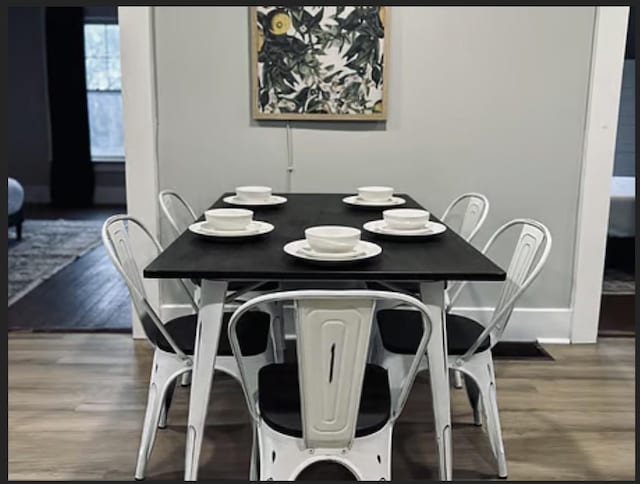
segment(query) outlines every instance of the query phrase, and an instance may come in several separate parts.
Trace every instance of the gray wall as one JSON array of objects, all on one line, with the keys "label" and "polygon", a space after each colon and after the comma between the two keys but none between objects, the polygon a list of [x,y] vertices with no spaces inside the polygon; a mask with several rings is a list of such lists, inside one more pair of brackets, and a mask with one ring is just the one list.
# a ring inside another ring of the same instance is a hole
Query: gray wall
[{"label": "gray wall", "polygon": [[[16,178],[25,187],[25,199],[30,202],[48,202],[51,151],[50,144],[46,64],[46,47],[44,13],[44,7],[9,7],[8,12],[8,117],[9,124],[8,135],[8,176]],[[124,167],[120,164],[105,163],[96,168],[96,188],[95,199],[97,203],[125,203],[125,180]],[[115,16],[114,7],[92,9],[90,13],[95,15],[102,14],[105,18]]]},{"label": "gray wall", "polygon": [[[498,226],[514,217],[533,217],[548,225],[554,236],[554,247],[545,271],[522,302],[523,307],[570,307],[579,184],[595,8],[591,7],[463,7],[392,8],[388,122],[374,125],[359,123],[292,123],[295,169],[292,180],[293,191],[351,191],[360,184],[385,183],[410,193],[439,215],[453,197],[465,191],[483,191],[491,200],[492,212],[477,240],[481,245]],[[246,7],[155,8],[156,30],[159,133],[159,188],[175,188],[202,212],[220,192],[242,183],[270,184],[277,190],[285,189],[286,131],[283,123],[258,124],[250,119],[249,102],[248,20]]]},{"label": "gray wall", "polygon": [[8,152],[8,175],[16,178],[25,186],[27,198],[31,195],[30,190],[32,186],[48,186],[50,152],[45,60],[44,17],[44,7],[14,7],[8,9]]}]

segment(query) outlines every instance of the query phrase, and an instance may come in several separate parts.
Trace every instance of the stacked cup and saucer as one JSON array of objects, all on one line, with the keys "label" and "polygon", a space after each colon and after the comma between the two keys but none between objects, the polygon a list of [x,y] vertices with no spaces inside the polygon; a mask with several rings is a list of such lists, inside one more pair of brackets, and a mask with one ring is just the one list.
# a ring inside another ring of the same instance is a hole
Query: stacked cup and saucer
[{"label": "stacked cup and saucer", "polygon": [[325,264],[339,264],[364,260],[377,256],[382,252],[382,248],[374,243],[361,240],[361,229],[345,226],[328,225],[306,228],[305,233],[305,238],[290,242],[283,247],[284,252],[294,257],[311,262]]},{"label": "stacked cup and saucer", "polygon": [[394,196],[394,190],[392,187],[384,186],[364,186],[357,189],[358,194],[343,198],[343,202],[349,205],[365,208],[380,208],[397,206],[405,204],[407,201],[400,197]]},{"label": "stacked cup and saucer", "polygon": [[279,206],[287,202],[287,198],[272,194],[272,187],[262,186],[240,186],[235,189],[235,195],[228,196],[222,199],[224,202],[231,205],[254,207],[268,207]]},{"label": "stacked cup and saucer", "polygon": [[383,219],[379,220],[370,221],[364,224],[363,228],[369,232],[380,235],[396,237],[428,237],[440,234],[446,231],[446,226],[440,223],[430,220],[430,214],[427,210],[405,208],[407,209],[390,209],[382,212]]},{"label": "stacked cup and saucer", "polygon": [[205,211],[205,220],[191,224],[188,229],[193,233],[209,238],[220,239],[220,238],[227,239],[253,237],[266,234],[274,230],[274,226],[269,223],[261,221],[253,220],[254,211],[240,208],[216,208]]}]

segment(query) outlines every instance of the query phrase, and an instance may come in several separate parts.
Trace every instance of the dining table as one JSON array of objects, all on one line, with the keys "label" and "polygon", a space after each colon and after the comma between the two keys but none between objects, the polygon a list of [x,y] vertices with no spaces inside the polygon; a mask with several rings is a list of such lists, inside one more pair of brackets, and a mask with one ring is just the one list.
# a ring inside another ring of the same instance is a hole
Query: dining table
[{"label": "dining table", "polygon": [[[442,439],[446,450],[439,455],[440,480],[452,480],[452,457],[449,384],[444,304],[446,281],[503,281],[506,275],[503,269],[450,229],[431,237],[401,237],[383,236],[363,230],[361,239],[377,243],[383,251],[375,257],[355,262],[323,265],[296,258],[284,252],[283,247],[291,241],[303,239],[305,228],[321,225],[337,225],[361,228],[366,222],[382,218],[382,208],[352,206],[342,200],[352,194],[338,193],[281,193],[288,200],[278,207],[252,207],[254,219],[271,223],[275,228],[269,234],[243,239],[207,239],[188,230],[183,233],[160,253],[144,270],[144,277],[158,279],[197,279],[202,280],[192,372],[185,456],[185,480],[197,480],[199,460],[225,303],[229,287],[251,286],[257,282],[273,282],[286,285],[312,283],[319,287],[337,282],[378,283],[394,286],[408,283],[417,288],[421,300],[427,306],[432,325],[427,351],[437,355],[431,368],[431,384],[444,389],[436,394],[434,404],[447,409],[444,422],[439,422],[438,428],[446,429],[435,439]],[[405,192],[395,195],[405,200],[401,208],[425,208]],[[223,199],[234,193],[223,193],[210,208],[230,207]]]}]

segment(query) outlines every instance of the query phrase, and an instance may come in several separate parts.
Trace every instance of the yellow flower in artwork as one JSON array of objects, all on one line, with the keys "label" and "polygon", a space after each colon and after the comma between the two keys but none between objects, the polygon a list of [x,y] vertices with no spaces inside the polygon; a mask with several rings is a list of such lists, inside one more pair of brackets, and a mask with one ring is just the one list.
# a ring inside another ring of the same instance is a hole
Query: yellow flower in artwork
[{"label": "yellow flower in artwork", "polygon": [[273,15],[270,24],[270,31],[275,35],[281,35],[285,34],[291,26],[291,19],[287,13],[280,12]]},{"label": "yellow flower in artwork", "polygon": [[377,101],[374,105],[373,108],[373,112],[376,113],[382,113],[383,108],[382,103],[381,101]]},{"label": "yellow flower in artwork", "polygon": [[379,15],[380,22],[383,27],[385,26],[385,7],[379,7],[378,15]]},{"label": "yellow flower in artwork", "polygon": [[258,30],[257,41],[257,51],[260,52],[264,44],[265,39],[263,31],[260,29]]}]

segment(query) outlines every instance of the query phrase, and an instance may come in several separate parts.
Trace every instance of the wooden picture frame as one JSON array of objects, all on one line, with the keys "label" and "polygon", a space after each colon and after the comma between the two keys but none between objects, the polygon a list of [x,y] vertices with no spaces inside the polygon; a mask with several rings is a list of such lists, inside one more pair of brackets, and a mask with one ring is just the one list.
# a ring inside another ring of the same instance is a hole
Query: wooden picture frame
[{"label": "wooden picture frame", "polygon": [[[377,121],[386,120],[388,108],[389,7],[371,6],[343,7],[249,7],[251,67],[251,110],[253,118],[259,120],[317,120],[339,121],[344,120]],[[269,76],[265,77],[265,67],[269,66]]]}]

